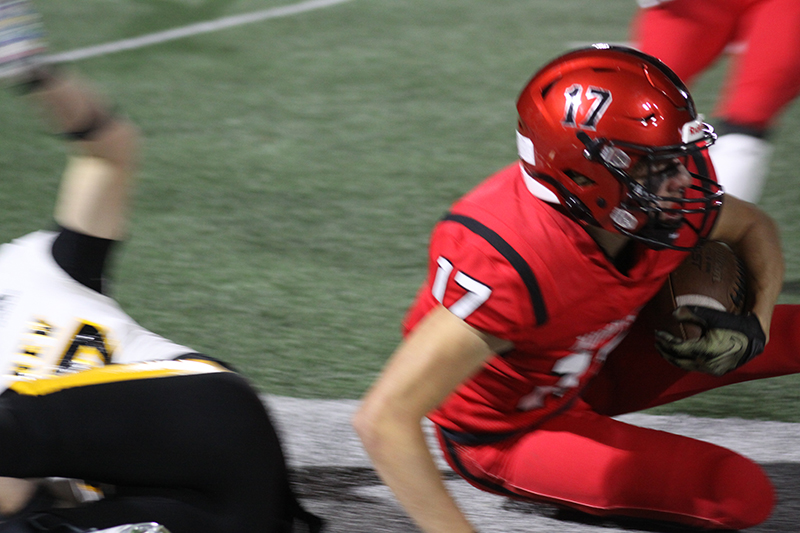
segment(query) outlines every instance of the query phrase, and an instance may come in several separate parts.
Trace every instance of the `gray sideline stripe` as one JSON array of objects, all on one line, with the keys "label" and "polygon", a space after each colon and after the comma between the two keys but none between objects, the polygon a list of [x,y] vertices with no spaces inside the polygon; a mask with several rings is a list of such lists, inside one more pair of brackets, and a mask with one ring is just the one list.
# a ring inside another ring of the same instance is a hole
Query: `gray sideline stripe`
[{"label": "gray sideline stripe", "polygon": [[[294,466],[324,465],[329,466],[369,466],[369,461],[350,423],[351,419],[359,404],[357,400],[321,400],[303,399],[263,394],[262,399],[272,412],[279,429],[283,430],[290,462]],[[697,418],[687,415],[654,415],[639,413],[632,413],[615,418],[621,421],[635,425],[679,434],[707,441],[734,450],[760,463],[800,463],[800,423],[730,419]],[[426,419],[423,425],[431,446],[438,452],[431,424]],[[444,461],[437,457],[440,468],[447,469]]]}]

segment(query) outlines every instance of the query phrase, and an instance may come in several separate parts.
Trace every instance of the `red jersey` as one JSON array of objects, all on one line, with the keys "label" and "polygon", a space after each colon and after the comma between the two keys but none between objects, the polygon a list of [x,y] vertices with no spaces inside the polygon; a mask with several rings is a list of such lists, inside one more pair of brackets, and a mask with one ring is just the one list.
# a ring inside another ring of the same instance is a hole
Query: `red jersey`
[{"label": "red jersey", "polygon": [[557,207],[533,196],[517,164],[512,164],[491,177],[452,206],[450,213],[435,227],[431,238],[428,276],[403,324],[407,333],[439,302],[476,329],[513,342],[514,350],[491,357],[476,376],[464,383],[429,417],[445,430],[468,439],[495,440],[532,427],[569,407],[590,379],[598,372],[609,352],[622,340],[640,310],[660,288],[669,273],[686,257],[686,252],[651,249],[636,243],[632,267],[624,274],[619,271],[585,230]]}]

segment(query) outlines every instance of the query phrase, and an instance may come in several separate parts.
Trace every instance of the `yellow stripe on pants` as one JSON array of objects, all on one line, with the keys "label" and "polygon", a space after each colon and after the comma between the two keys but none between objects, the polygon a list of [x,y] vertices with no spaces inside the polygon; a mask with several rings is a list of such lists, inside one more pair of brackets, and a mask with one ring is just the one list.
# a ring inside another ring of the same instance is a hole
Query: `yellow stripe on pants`
[{"label": "yellow stripe on pants", "polygon": [[29,380],[22,380],[14,383],[8,388],[20,394],[31,396],[47,395],[59,391],[77,387],[107,383],[176,376],[229,371],[213,361],[190,359],[181,359],[122,364],[112,364],[70,374],[44,376]]}]

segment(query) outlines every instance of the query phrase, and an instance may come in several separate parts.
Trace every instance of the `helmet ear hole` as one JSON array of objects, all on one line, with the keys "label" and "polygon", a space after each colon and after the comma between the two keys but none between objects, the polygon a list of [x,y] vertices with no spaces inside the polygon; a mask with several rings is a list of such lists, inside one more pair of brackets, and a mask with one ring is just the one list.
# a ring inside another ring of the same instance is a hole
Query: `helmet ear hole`
[{"label": "helmet ear hole", "polygon": [[586,187],[597,184],[595,181],[580,173],[569,169],[564,171],[564,174],[570,178],[574,183],[580,187]]},{"label": "helmet ear hole", "polygon": [[541,93],[540,93],[542,98],[544,99],[550,91],[552,88],[560,78],[560,76],[559,76],[543,87],[542,86]]}]

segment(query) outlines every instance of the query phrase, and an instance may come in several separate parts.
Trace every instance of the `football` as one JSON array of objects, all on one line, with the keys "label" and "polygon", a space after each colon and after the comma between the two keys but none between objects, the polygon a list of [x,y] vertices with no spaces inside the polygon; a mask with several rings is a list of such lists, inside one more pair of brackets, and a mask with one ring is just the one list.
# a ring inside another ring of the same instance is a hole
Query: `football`
[{"label": "football", "polygon": [[713,241],[708,241],[693,251],[671,275],[651,303],[656,329],[661,329],[685,340],[697,338],[703,333],[698,325],[687,323],[680,323],[672,317],[672,312],[679,306],[691,305],[702,306],[737,314],[742,313],[746,308],[747,293],[745,268],[743,263],[727,245]]}]

